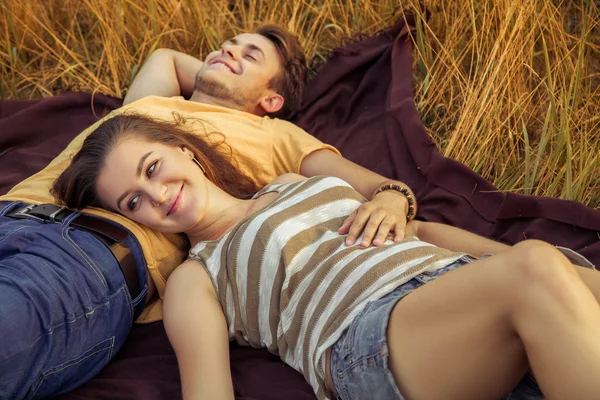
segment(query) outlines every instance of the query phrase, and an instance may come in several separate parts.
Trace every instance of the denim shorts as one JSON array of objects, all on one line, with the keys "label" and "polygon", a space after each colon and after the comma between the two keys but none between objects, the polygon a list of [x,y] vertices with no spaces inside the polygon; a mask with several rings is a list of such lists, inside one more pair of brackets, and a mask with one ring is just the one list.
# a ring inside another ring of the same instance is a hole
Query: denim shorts
[{"label": "denim shorts", "polygon": [[[384,400],[405,400],[398,388],[389,367],[389,355],[386,335],[389,318],[392,310],[399,300],[421,286],[447,272],[469,263],[476,259],[466,256],[434,272],[421,274],[403,284],[390,293],[369,303],[357,316],[348,328],[331,348],[330,369],[331,378],[339,399],[348,400],[380,399]],[[506,399],[515,400],[524,400],[543,399],[543,395],[529,373]]]},{"label": "denim shorts", "polygon": [[144,309],[147,290],[147,272],[139,244],[131,234],[126,240],[138,265],[141,292],[135,299],[131,298],[125,279],[112,252],[91,233],[69,226],[77,213],[72,214],[60,224],[44,223],[29,219],[16,219],[3,215],[19,203],[0,205],[0,238],[0,399],[35,399],[53,396],[73,390],[95,376],[117,352],[124,342],[135,318]]}]

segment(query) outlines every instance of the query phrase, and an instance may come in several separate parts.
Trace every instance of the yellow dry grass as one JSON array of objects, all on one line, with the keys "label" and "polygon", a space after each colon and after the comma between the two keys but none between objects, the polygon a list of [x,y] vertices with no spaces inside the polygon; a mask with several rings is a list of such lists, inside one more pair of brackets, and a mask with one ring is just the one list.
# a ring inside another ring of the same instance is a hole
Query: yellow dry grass
[{"label": "yellow dry grass", "polygon": [[[418,34],[415,38],[414,79],[417,105],[426,126],[444,154],[464,163],[493,182],[500,190],[572,199],[600,209],[600,12],[598,3],[592,0],[488,0],[422,1],[432,13],[427,21],[418,10]],[[169,47],[202,57],[228,37],[253,28],[263,22],[279,23],[298,34],[310,57],[324,58],[330,49],[357,32],[373,33],[392,24],[403,12],[397,8],[398,0],[229,0],[0,0],[0,96],[4,98],[34,98],[52,95],[66,89],[92,91],[122,97],[140,65],[151,51],[159,47]],[[404,9],[418,7],[419,0],[403,0]]]}]

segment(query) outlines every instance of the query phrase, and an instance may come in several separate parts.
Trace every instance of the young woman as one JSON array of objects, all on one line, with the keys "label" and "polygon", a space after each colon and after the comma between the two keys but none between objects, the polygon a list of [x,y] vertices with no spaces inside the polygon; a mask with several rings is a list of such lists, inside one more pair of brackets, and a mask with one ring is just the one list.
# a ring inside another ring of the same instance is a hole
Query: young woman
[{"label": "young woman", "polygon": [[[184,398],[233,399],[233,392],[228,357],[228,340],[270,350],[304,375],[320,399],[498,399],[508,394],[530,369],[548,399],[600,399],[600,306],[600,274],[572,263],[585,264],[586,260],[572,252],[532,240],[509,247],[449,226],[417,221],[408,223],[406,239],[396,242],[389,240],[377,247],[346,246],[344,235],[338,233],[341,224],[365,199],[342,180],[330,177],[303,178],[296,175],[285,175],[258,191],[216,149],[179,127],[133,115],[109,119],[87,138],[82,148],[54,186],[54,194],[70,207],[103,206],[162,232],[185,232],[192,246],[189,260],[176,269],[168,281],[164,302],[164,324],[179,361]],[[155,127],[144,132],[129,128],[142,119]],[[409,194],[403,187],[383,187]]]}]

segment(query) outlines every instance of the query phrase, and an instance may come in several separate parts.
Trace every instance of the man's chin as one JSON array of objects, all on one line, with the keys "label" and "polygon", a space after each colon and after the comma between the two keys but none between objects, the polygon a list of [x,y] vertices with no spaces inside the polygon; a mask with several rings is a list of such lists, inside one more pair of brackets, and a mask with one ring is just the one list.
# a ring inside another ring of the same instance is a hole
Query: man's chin
[{"label": "man's chin", "polygon": [[202,76],[197,76],[194,91],[200,92],[211,96],[218,97],[230,97],[232,94],[227,85],[228,80],[221,74],[211,74],[207,75],[203,74]]},{"label": "man's chin", "polygon": [[231,77],[228,80],[221,75],[217,76],[207,76],[204,74],[197,76],[194,92],[190,100],[194,101],[207,102],[227,107],[245,111],[249,110],[249,105],[255,104],[259,101],[252,97],[246,97],[238,90],[230,89]]},{"label": "man's chin", "polygon": [[205,71],[199,76],[197,76],[196,80],[205,81],[203,82],[210,83],[223,84],[233,79],[236,75],[230,71],[225,69],[210,69]]}]

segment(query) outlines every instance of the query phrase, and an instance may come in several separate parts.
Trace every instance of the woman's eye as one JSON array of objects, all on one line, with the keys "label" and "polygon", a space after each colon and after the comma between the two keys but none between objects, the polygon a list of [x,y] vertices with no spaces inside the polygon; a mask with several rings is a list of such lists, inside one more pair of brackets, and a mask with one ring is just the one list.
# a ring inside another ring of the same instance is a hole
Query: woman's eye
[{"label": "woman's eye", "polygon": [[251,60],[254,61],[256,61],[256,58],[255,57],[251,55],[247,55],[246,57]]},{"label": "woman's eye", "polygon": [[128,203],[127,205],[130,211],[133,211],[136,207],[139,200],[139,196],[134,196]]},{"label": "woman's eye", "polygon": [[156,167],[157,162],[156,161],[154,162],[148,166],[146,174],[149,179],[154,172]]}]

